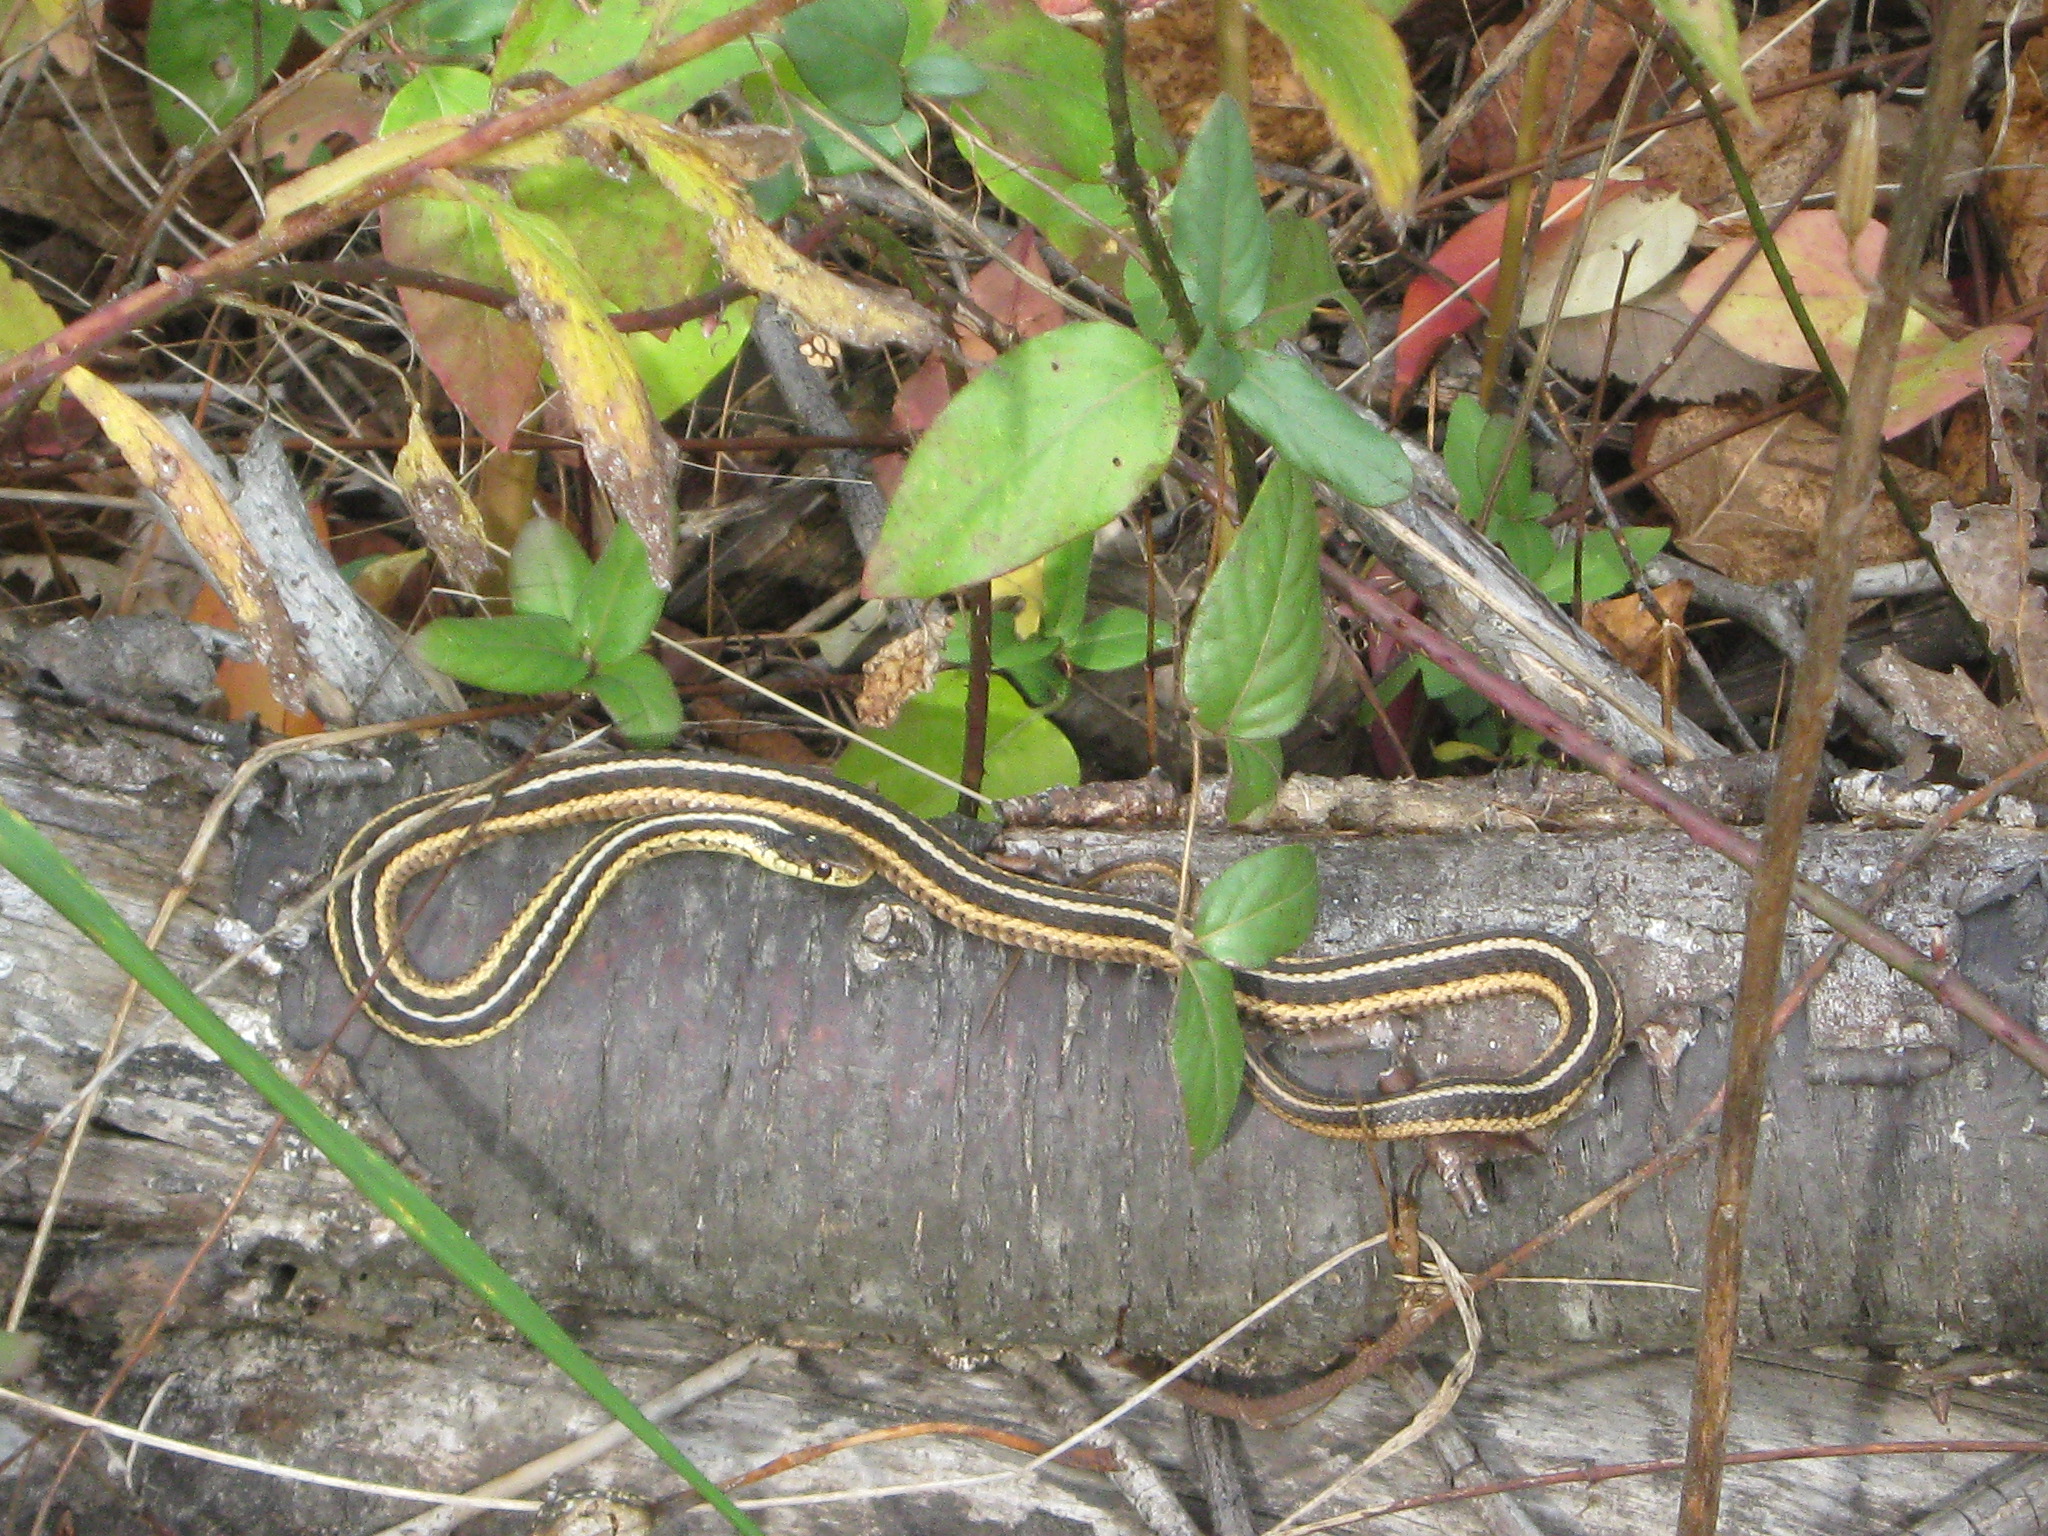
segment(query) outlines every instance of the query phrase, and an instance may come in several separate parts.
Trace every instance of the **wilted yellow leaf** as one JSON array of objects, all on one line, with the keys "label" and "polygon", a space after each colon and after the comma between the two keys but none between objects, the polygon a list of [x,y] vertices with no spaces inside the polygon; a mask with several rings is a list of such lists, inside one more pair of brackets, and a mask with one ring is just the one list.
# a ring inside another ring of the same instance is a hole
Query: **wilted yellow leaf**
[{"label": "wilted yellow leaf", "polygon": [[872,346],[897,343],[921,349],[936,345],[940,334],[935,320],[918,305],[893,292],[856,286],[796,253],[756,216],[742,188],[718,156],[692,135],[637,114],[601,108],[592,113],[638,153],[652,174],[679,200],[709,217],[713,242],[734,279],[775,299],[806,325],[851,345]]},{"label": "wilted yellow leaf", "polygon": [[276,698],[289,711],[305,708],[307,673],[288,616],[271,576],[218,485],[175,436],[150,413],[111,384],[83,368],[73,367],[62,376],[65,387],[91,412],[134,472],[140,485],[160,499],[171,512],[177,533],[201,562],[210,583],[228,607],[269,676]]},{"label": "wilted yellow leaf", "polygon": [[394,472],[400,491],[413,514],[416,528],[446,570],[470,591],[476,591],[489,572],[491,561],[487,532],[481,512],[443,460],[416,404],[412,409],[406,442],[395,460]]},{"label": "wilted yellow leaf", "polygon": [[656,419],[644,385],[621,336],[608,320],[600,295],[555,226],[548,220],[493,199],[486,205],[501,251],[582,439],[585,460],[618,515],[634,527],[645,543],[655,580],[666,586],[674,561],[674,501],[679,459],[673,444]]}]

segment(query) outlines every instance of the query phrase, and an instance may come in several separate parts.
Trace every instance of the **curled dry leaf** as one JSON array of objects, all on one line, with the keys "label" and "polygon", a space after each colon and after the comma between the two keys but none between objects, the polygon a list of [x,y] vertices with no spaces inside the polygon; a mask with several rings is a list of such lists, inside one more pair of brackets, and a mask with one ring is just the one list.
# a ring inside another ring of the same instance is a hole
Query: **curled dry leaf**
[{"label": "curled dry leaf", "polygon": [[937,604],[931,606],[921,626],[887,643],[864,663],[862,687],[855,704],[856,719],[864,727],[875,731],[894,725],[909,699],[930,689],[942,664],[947,636],[953,624],[950,616]]},{"label": "curled dry leaf", "polygon": [[797,254],[755,214],[744,188],[697,136],[634,113],[608,108],[589,114],[633,149],[671,195],[710,218],[712,240],[732,277],[750,288],[774,298],[808,326],[847,344],[870,347],[898,344],[925,351],[941,339],[936,320],[910,299],[892,291],[858,286]]},{"label": "curled dry leaf", "polygon": [[98,420],[135,475],[138,483],[168,509],[174,531],[191,551],[251,645],[269,677],[277,700],[289,711],[305,709],[308,672],[283,603],[274,582],[221,489],[175,435],[119,389],[85,369],[74,366],[64,374],[64,385]]},{"label": "curled dry leaf", "polygon": [[[1629,384],[1639,384],[1668,359],[1694,317],[1676,295],[1677,282],[1671,280],[1615,310],[1561,321],[1552,334],[1550,363],[1578,379],[1593,380],[1604,370]],[[1653,385],[1650,398],[1680,402],[1707,402],[1744,391],[1765,399],[1773,397],[1789,375],[1787,370],[1737,352],[1702,326]],[[1611,350],[1608,331],[1614,332]]]},{"label": "curled dry leaf", "polygon": [[644,384],[622,338],[606,316],[603,299],[552,223],[502,203],[488,202],[486,210],[526,314],[559,381],[560,394],[577,429],[586,463],[616,512],[641,535],[655,580],[665,587],[672,576],[675,558],[674,508],[680,455],[656,418]]},{"label": "curled dry leaf", "polygon": [[2042,738],[2027,710],[2016,700],[2002,709],[1990,702],[1976,682],[1961,670],[1940,673],[1912,662],[1888,645],[1862,670],[1862,679],[1908,726],[1954,745],[1960,753],[1959,773],[1966,778],[1982,783],[2038,749]]},{"label": "curled dry leaf", "polygon": [[471,592],[478,591],[490,568],[491,558],[484,518],[473,500],[447,467],[416,404],[412,408],[407,439],[394,464],[395,479],[413,517],[418,532],[449,574]]},{"label": "curled dry leaf", "polygon": [[2018,289],[2014,299],[2026,303],[2048,292],[2048,86],[2048,36],[2035,36],[2012,66],[2005,96],[1984,132],[1986,160],[1995,173],[1987,178],[1985,202],[2003,237],[2007,262]]},{"label": "curled dry leaf", "polygon": [[1998,467],[2012,491],[2009,505],[1977,504],[1961,509],[1946,500],[1933,507],[1926,531],[1927,543],[1954,595],[1983,627],[1995,652],[2012,664],[2023,698],[2037,728],[2048,736],[2048,595],[2030,579],[2029,552],[2040,502],[2040,483],[2029,475],[1994,418],[1993,445]]},{"label": "curled dry leaf", "polygon": [[[1650,486],[1672,515],[1675,542],[1687,555],[1739,581],[1758,584],[1798,579],[1809,575],[1839,450],[1839,436],[1807,417],[1795,415],[1749,429],[1706,448],[1654,477]],[[1638,438],[1638,458],[1644,466],[1678,456],[1711,436],[1746,419],[1748,412],[1700,405],[1680,412]],[[1920,546],[1881,495],[1865,520],[1858,565],[1882,564],[1916,557]],[[1887,454],[1886,462],[1913,501],[1922,504],[1941,498],[1947,487],[1939,476]]]},{"label": "curled dry leaf", "polygon": [[1618,660],[1656,687],[1673,675],[1682,655],[1682,630],[1686,610],[1695,589],[1691,583],[1680,579],[1652,589],[1662,615],[1652,612],[1639,593],[1631,592],[1590,604],[1586,609],[1585,628]]}]

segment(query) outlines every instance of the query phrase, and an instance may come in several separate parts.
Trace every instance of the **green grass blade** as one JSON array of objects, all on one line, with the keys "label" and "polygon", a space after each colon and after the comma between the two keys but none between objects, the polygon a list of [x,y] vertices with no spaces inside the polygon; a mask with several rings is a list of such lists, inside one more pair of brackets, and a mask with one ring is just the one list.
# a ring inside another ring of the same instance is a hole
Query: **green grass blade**
[{"label": "green grass blade", "polygon": [[10,807],[0,802],[0,863],[103,949],[323,1153],[371,1201],[633,1433],[745,1536],[761,1536],[756,1525],[734,1506],[638,1408],[579,1346],[461,1227],[387,1161],[337,1123],[217,1015],[166,966],[49,840]]}]

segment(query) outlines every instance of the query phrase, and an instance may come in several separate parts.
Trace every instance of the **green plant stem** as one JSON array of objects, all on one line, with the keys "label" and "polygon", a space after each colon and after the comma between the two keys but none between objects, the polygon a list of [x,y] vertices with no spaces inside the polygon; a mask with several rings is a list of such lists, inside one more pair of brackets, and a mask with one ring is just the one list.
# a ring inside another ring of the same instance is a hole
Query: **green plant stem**
[{"label": "green plant stem", "polygon": [[337,1123],[184,984],[43,835],[11,808],[0,802],[0,862],[108,954],[313,1144],[376,1206],[444,1263],[453,1275],[510,1322],[745,1536],[761,1536],[757,1527],[707,1478],[534,1300],[454,1220],[421,1193],[400,1171]]},{"label": "green plant stem", "polygon": [[[1490,415],[1498,396],[1508,340],[1516,327],[1523,283],[1523,256],[1529,232],[1534,174],[1519,176],[1510,184],[1494,295],[1489,315],[1478,393],[1480,404]],[[1527,60],[1517,126],[1516,159],[1523,162],[1535,156],[1555,31],[1547,30],[1536,42]]]},{"label": "green plant stem", "polygon": [[1248,119],[1252,103],[1249,55],[1249,22],[1246,0],[1214,0],[1214,38],[1220,90],[1234,98]]},{"label": "green plant stem", "polygon": [[[1709,1210],[1694,1393],[1678,1525],[1679,1536],[1711,1536],[1717,1530],[1740,1311],[1744,1236],[1764,1104],[1771,1013],[1780,984],[1785,930],[1807,812],[1833,713],[1857,553],[1881,463],[1881,435],[1896,357],[1917,271],[1937,210],[1946,136],[1955,131],[1970,78],[1975,33],[1984,16],[1985,0],[1951,0],[1938,12],[1935,53],[1879,274],[1879,290],[1863,326],[1841,434],[1841,448],[1819,543],[1806,649],[1795,667],[1788,714],[1751,893],[1733,1021],[1715,1198]],[[1823,355],[1802,311],[1801,326],[1818,358]],[[1788,279],[1774,249],[1768,253],[1790,297]],[[1752,218],[1762,227],[1752,196],[1745,190]]]},{"label": "green plant stem", "polygon": [[1109,114],[1118,187],[1133,224],[1150,273],[1160,291],[1185,352],[1192,354],[1200,343],[1201,328],[1175,264],[1150,208],[1143,171],[1138,160],[1126,69],[1126,25],[1122,0],[1101,0],[1104,23],[1104,78],[1106,106]]},{"label": "green plant stem", "polygon": [[[1681,44],[1672,39],[1666,52],[1676,61],[1701,104],[1748,217],[1753,234],[1778,283],[1782,295],[1836,405],[1846,411],[1849,398],[1848,388],[1823,344],[1774,237],[1772,223],[1764,214],[1726,123],[1726,117],[1699,68]],[[1882,486],[1905,526],[1916,526],[1916,509],[1888,466],[1879,457],[1878,472]]]}]

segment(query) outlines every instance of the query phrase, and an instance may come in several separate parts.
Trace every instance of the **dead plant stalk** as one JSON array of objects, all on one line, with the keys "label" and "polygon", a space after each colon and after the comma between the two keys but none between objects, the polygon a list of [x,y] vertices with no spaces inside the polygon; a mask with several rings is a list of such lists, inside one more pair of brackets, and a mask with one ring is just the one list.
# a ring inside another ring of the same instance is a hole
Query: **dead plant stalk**
[{"label": "dead plant stalk", "polygon": [[1677,1531],[1680,1536],[1711,1536],[1717,1530],[1740,1303],[1744,1229],[1753,1180],[1773,1009],[1779,990],[1785,932],[1806,815],[1831,720],[1848,620],[1849,594],[1863,523],[1878,484],[1881,428],[1911,286],[1937,210],[1944,137],[1958,121],[1985,0],[1952,0],[1939,14],[1929,83],[1880,271],[1880,292],[1870,309],[1850,386],[1841,449],[1816,558],[1816,584],[1805,653],[1795,668],[1788,719],[1752,886],[1735,1007],[1715,1198],[1709,1213],[1693,1405]]}]

